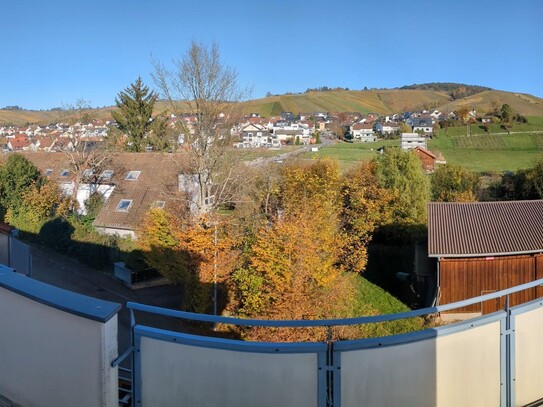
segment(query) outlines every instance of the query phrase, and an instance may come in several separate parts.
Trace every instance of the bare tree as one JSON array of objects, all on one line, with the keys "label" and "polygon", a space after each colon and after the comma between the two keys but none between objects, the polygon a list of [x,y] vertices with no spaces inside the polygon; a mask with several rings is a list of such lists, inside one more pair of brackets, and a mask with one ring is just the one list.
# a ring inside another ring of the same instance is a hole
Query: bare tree
[{"label": "bare tree", "polygon": [[[64,108],[69,114],[67,121],[71,127],[70,138],[69,143],[63,146],[62,150],[66,157],[70,167],[69,170],[72,175],[72,190],[71,197],[74,205],[77,201],[77,197],[80,187],[84,182],[93,186],[89,190],[89,195],[97,191],[97,185],[103,181],[100,176],[105,167],[111,160],[111,155],[106,143],[89,137],[85,134],[83,125],[88,123],[92,118],[92,109],[89,102],[83,99],[78,99],[75,104]],[[75,206],[71,209],[75,211]]]},{"label": "bare tree", "polygon": [[[233,199],[240,173],[234,169],[240,163],[232,155],[232,143],[231,129],[239,116],[240,103],[249,94],[238,86],[237,73],[234,69],[223,64],[220,57],[218,47],[215,43],[210,47],[194,41],[180,59],[173,61],[173,66],[170,70],[163,64],[153,60],[154,70],[153,78],[163,98],[168,101],[172,112],[177,115],[180,136],[187,152],[190,170],[186,173],[184,183],[189,184],[194,188],[191,205],[197,214],[202,214]],[[181,120],[183,111],[192,115],[192,121]]]}]

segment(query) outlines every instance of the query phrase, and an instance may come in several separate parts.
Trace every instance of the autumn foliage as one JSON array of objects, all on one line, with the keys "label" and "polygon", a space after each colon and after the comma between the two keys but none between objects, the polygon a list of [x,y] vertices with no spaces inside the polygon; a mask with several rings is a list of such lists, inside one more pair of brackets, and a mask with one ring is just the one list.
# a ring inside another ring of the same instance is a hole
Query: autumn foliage
[{"label": "autumn foliage", "polygon": [[[255,318],[278,319],[312,319],[346,317],[351,315],[356,275],[364,270],[367,259],[366,245],[380,216],[382,201],[386,201],[386,193],[375,185],[371,167],[365,166],[345,177],[341,176],[336,163],[324,160],[308,166],[298,165],[285,167],[281,174],[281,180],[278,191],[279,210],[270,222],[259,230],[249,252],[245,266],[234,274],[237,290],[238,314]],[[324,339],[326,332],[321,329],[290,330],[286,329],[256,329],[245,332],[248,338],[271,340],[303,340],[319,338]]]},{"label": "autumn foliage", "polygon": [[172,281],[183,285],[185,289],[186,305],[187,309],[199,312],[205,312],[209,310],[211,297],[210,290],[205,288],[214,282],[225,282],[231,274],[235,266],[238,255],[235,245],[227,231],[227,224],[203,216],[190,222],[183,222],[171,214],[161,209],[156,208],[149,211],[141,232],[140,245],[144,252],[146,262]]},{"label": "autumn foliage", "polygon": [[[364,271],[367,261],[367,246],[376,227],[391,218],[393,194],[378,185],[376,163],[362,164],[343,176],[336,162],[321,160],[309,165],[298,164],[281,167],[278,172],[268,171],[255,178],[253,188],[249,190],[245,205],[240,204],[227,215],[209,215],[190,220],[182,220],[164,210],[154,209],[150,211],[140,233],[140,244],[145,253],[146,262],[174,282],[182,284],[185,288],[185,297],[190,299],[190,303],[185,304],[187,309],[203,312],[209,309],[212,294],[208,287],[215,281],[227,287],[230,294],[226,308],[227,313],[244,317],[267,319],[312,319],[352,317],[358,275]],[[263,340],[306,340],[325,339],[326,331],[322,329],[274,329],[252,328],[239,331],[244,338]],[[334,332],[340,337],[353,337],[354,327]]]}]

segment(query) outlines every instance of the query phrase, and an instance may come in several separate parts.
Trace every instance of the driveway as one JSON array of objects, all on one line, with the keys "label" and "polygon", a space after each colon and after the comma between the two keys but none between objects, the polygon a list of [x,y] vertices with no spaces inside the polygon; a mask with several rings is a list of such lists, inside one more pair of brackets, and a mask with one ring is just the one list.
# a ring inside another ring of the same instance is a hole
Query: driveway
[{"label": "driveway", "polygon": [[[130,314],[124,305],[128,301],[168,308],[178,309],[180,304],[180,291],[178,287],[171,285],[164,285],[133,290],[125,286],[113,277],[112,273],[107,273],[96,270],[78,261],[40,246],[31,246],[33,265],[32,278],[61,288],[89,296],[122,304],[123,307],[118,316],[119,320],[118,331],[119,355],[130,346]],[[136,313],[136,322],[164,329],[179,330],[180,322],[174,319],[143,313]]]}]

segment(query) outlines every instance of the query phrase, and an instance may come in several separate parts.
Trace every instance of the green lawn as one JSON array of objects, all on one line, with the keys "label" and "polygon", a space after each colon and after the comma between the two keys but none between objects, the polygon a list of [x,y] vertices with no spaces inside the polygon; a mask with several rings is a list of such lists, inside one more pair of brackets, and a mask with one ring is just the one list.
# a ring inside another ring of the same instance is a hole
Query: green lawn
[{"label": "green lawn", "polygon": [[466,136],[440,136],[430,140],[428,146],[430,150],[441,152],[448,163],[461,165],[475,172],[492,172],[515,171],[521,168],[527,168],[533,166],[538,161],[543,159],[543,133],[524,133],[507,135],[485,134]]},{"label": "green lawn", "polygon": [[358,142],[349,143],[340,141],[324,146],[317,152],[309,152],[303,155],[303,158],[310,159],[327,158],[339,161],[340,169],[344,170],[354,166],[356,163],[369,161],[377,156],[377,149],[384,146],[400,146],[400,140],[382,140],[384,141],[370,142],[366,143]]},{"label": "green lawn", "polygon": [[[530,116],[528,124],[515,124],[512,130],[515,134],[505,134],[498,124],[492,125],[490,135],[483,130],[479,133],[474,132],[472,126],[472,136],[466,136],[466,130],[465,126],[449,128],[448,135],[443,134],[445,129],[441,129],[439,135],[428,141],[428,147],[431,151],[440,152],[448,163],[460,165],[476,172],[494,172],[513,171],[534,166],[538,161],[543,160],[543,118]],[[337,160],[342,171],[348,169],[357,163],[371,160],[377,156],[377,148],[384,146],[400,146],[400,140],[384,140],[371,143],[356,143],[338,142],[322,147],[319,152],[307,153],[302,156],[306,159],[315,159],[323,157]],[[523,130],[527,132],[539,131],[536,133],[518,133]]]},{"label": "green lawn", "polygon": [[[354,309],[353,315],[360,316],[365,316],[391,314],[409,311],[408,307],[383,289],[373,284],[362,277],[358,277],[356,298],[353,305]],[[424,323],[422,318],[417,317],[405,320],[401,320],[382,323],[364,325],[360,327],[360,333],[362,337],[370,337],[383,336],[404,333],[419,330],[424,328]]]},{"label": "green lawn", "polygon": [[302,146],[292,145],[286,145],[288,146],[283,146],[279,149],[259,148],[243,149],[235,150],[235,153],[245,161],[250,161],[260,157],[273,157],[282,154],[288,153],[302,148]]}]

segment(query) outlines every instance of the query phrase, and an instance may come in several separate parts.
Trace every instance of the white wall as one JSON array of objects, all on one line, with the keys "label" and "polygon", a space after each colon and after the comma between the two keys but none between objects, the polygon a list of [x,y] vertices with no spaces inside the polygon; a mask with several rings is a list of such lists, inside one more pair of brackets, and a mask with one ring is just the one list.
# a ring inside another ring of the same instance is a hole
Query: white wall
[{"label": "white wall", "polygon": [[341,356],[341,403],[342,407],[359,406],[415,406],[419,407],[450,406],[500,406],[500,321],[466,330],[411,343],[343,352]]},{"label": "white wall", "polygon": [[[118,387],[117,368],[111,368],[110,364],[117,355],[117,315],[105,323],[95,321],[53,308],[4,288],[0,287],[0,394],[16,403],[26,407],[41,406],[71,407],[76,406],[118,406]],[[0,273],[6,273],[5,269],[0,269]]]},{"label": "white wall", "polygon": [[256,353],[198,347],[143,337],[141,343],[142,391],[142,406],[216,406],[227,407],[252,406],[267,407],[288,406],[313,407],[317,406],[317,354],[300,354]]},{"label": "white wall", "polygon": [[515,315],[515,346],[514,350],[515,360],[515,367],[516,405],[520,406],[528,404],[543,397],[543,354],[542,350],[543,340],[543,308],[538,308],[521,314]]},{"label": "white wall", "polygon": [[122,237],[128,237],[136,241],[137,237],[136,233],[132,230],[103,227],[95,227],[98,232],[110,235],[118,235]]}]

